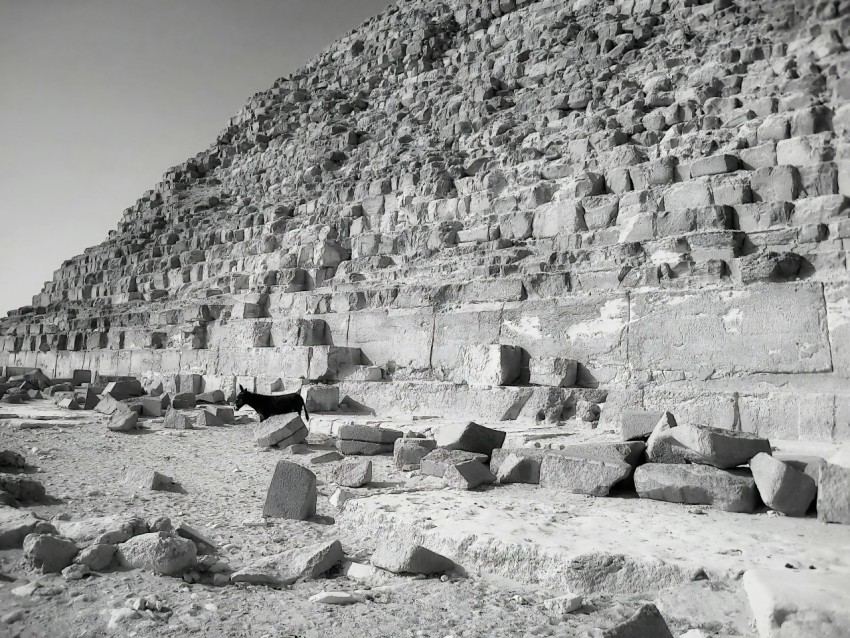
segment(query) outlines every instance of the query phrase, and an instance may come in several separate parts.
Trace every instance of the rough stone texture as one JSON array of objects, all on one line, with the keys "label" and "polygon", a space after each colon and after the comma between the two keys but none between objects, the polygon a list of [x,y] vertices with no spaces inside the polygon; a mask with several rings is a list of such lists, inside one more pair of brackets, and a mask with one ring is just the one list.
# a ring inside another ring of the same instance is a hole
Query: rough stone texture
[{"label": "rough stone texture", "polygon": [[79,564],[84,565],[91,570],[97,571],[105,569],[112,563],[116,553],[116,546],[108,544],[95,543],[82,549],[76,557],[75,562]]},{"label": "rough stone texture", "polygon": [[394,465],[399,469],[413,470],[419,468],[422,458],[435,449],[437,445],[436,440],[432,439],[404,438],[395,440],[393,451]]},{"label": "rough stone texture", "polygon": [[22,503],[30,504],[43,501],[46,497],[46,491],[43,485],[38,481],[23,475],[0,473],[0,492],[5,492],[13,499]]},{"label": "rough stone texture", "polygon": [[741,470],[727,471],[704,465],[687,465],[651,463],[637,467],[634,474],[635,487],[640,497],[677,503],[700,504],[709,505],[729,512],[753,512],[758,503],[758,497],[754,479],[746,472]]},{"label": "rough stone texture", "polygon": [[674,638],[665,621],[655,605],[650,603],[643,605],[627,620],[613,627],[603,630],[601,634],[602,638]]},{"label": "rough stone texture", "polygon": [[322,542],[290,550],[260,559],[231,574],[231,582],[236,583],[240,582],[280,587],[289,585],[299,580],[315,579],[343,560],[344,556],[342,546],[338,540]]},{"label": "rough stone texture", "polygon": [[94,542],[95,543],[115,545],[126,541],[133,537],[150,531],[147,524],[143,519],[133,516],[106,516],[75,521],[56,520],[55,524],[62,535],[80,543]]},{"label": "rough stone texture", "polygon": [[29,565],[46,573],[58,573],[71,564],[79,549],[72,540],[51,534],[36,534],[27,535],[23,542],[23,551],[24,557]]},{"label": "rough stone texture", "polygon": [[518,347],[502,345],[468,345],[461,348],[454,376],[454,381],[475,385],[491,385],[495,386],[508,385],[517,380],[521,371],[521,351]]},{"label": "rough stone texture", "polygon": [[419,545],[407,542],[400,539],[395,539],[389,542],[382,543],[371,557],[371,561],[374,566],[395,573],[407,573],[429,575],[441,573],[453,570],[456,566],[454,562],[448,558]]},{"label": "rough stone texture", "polygon": [[505,439],[506,433],[502,431],[486,427],[473,422],[446,425],[439,428],[435,435],[437,446],[449,450],[460,450],[487,455],[491,455],[494,449],[501,447]]},{"label": "rough stone texture", "polygon": [[570,456],[626,463],[633,467],[641,461],[646,444],[641,441],[629,442],[604,442],[564,445],[557,449],[515,448],[503,448],[495,450],[490,460],[490,468],[493,473],[498,475],[502,473],[501,465],[511,454],[529,462],[534,471],[539,474],[541,461],[548,456]]},{"label": "rough stone texture", "polygon": [[346,440],[359,441],[384,444],[393,444],[396,439],[401,438],[403,434],[401,431],[392,429],[357,425],[344,425],[339,428],[338,437],[341,440]]},{"label": "rough stone texture", "polygon": [[5,507],[0,507],[0,549],[9,549],[21,547],[26,536],[34,531],[39,524],[47,524],[32,513],[32,512]]},{"label": "rough stone texture", "polygon": [[257,426],[254,431],[254,435],[257,445],[264,447],[270,447],[276,445],[283,447],[305,441],[309,433],[299,414],[289,413],[290,414],[275,415],[268,418]]},{"label": "rough stone texture", "polygon": [[641,439],[649,436],[652,432],[660,419],[663,415],[656,412],[652,412],[633,410],[628,410],[623,412],[620,434],[624,440],[632,440]]},{"label": "rough stone texture", "polygon": [[317,495],[316,488],[316,476],[309,470],[298,464],[284,460],[279,460],[276,466],[268,490],[262,515],[269,517],[302,520],[315,516]]},{"label": "rough stone texture", "polygon": [[446,470],[453,465],[470,461],[476,461],[482,463],[487,463],[487,455],[459,450],[447,450],[443,448],[438,448],[429,453],[421,459],[420,470],[422,474],[434,476],[442,478]]},{"label": "rough stone texture", "polygon": [[[510,453],[501,460],[497,466],[497,472],[496,476],[499,483],[523,483],[538,484],[540,476],[540,463],[539,459],[534,459]],[[493,467],[493,461],[491,458],[491,472]]]},{"label": "rough stone texture", "polygon": [[175,484],[173,479],[154,470],[139,468],[128,471],[125,477],[124,484],[128,487],[135,489],[148,490],[168,490]]},{"label": "rough stone texture", "polygon": [[344,461],[334,467],[332,474],[332,480],[340,486],[353,488],[360,487],[370,482],[372,478],[372,461],[367,459],[357,460],[353,459]]},{"label": "rough stone texture", "polygon": [[124,432],[136,429],[138,422],[138,414],[135,412],[125,412],[120,410],[113,413],[110,417],[107,423],[107,428],[112,431]]},{"label": "rough stone texture", "polygon": [[817,482],[804,473],[766,453],[759,453],[749,461],[749,466],[762,500],[770,508],[790,516],[804,516],[815,497],[817,490]]},{"label": "rough stone texture", "polygon": [[752,434],[702,426],[683,425],[676,428],[674,434],[677,441],[683,446],[687,448],[685,455],[691,462],[712,465],[721,469],[729,469],[746,463],[757,454],[762,453],[770,454],[771,450],[769,441]]},{"label": "rough stone texture", "polygon": [[496,477],[482,461],[475,460],[471,460],[451,465],[447,467],[443,475],[444,482],[448,487],[467,490],[495,482]]},{"label": "rough stone texture", "polygon": [[163,423],[163,427],[167,429],[176,429],[180,430],[189,429],[194,429],[191,418],[186,414],[172,407],[166,413]]},{"label": "rough stone texture", "polygon": [[587,494],[594,496],[606,496],[613,486],[630,475],[632,471],[632,466],[624,462],[588,457],[574,456],[548,455],[543,458],[540,467],[539,482],[541,487],[565,490],[570,493]]},{"label": "rough stone texture", "polygon": [[850,486],[850,467],[830,462],[825,462],[820,467],[820,474],[818,483],[817,502],[818,519],[824,522],[850,524]]},{"label": "rough stone texture", "polygon": [[827,638],[842,638],[847,635],[850,624],[850,590],[847,586],[848,580],[846,575],[821,570],[809,571],[770,569],[749,569],[743,576],[743,582],[760,638],[786,637],[790,638],[816,636]]},{"label": "rough stone texture", "polygon": [[123,566],[144,569],[156,573],[170,575],[178,575],[194,563],[197,553],[196,546],[192,541],[182,538],[176,534],[165,531],[142,534],[134,537],[117,546],[117,556]]},{"label": "rough stone texture", "polygon": [[26,467],[26,461],[24,456],[16,451],[3,449],[5,450],[0,450],[0,468],[5,469],[21,469]]}]

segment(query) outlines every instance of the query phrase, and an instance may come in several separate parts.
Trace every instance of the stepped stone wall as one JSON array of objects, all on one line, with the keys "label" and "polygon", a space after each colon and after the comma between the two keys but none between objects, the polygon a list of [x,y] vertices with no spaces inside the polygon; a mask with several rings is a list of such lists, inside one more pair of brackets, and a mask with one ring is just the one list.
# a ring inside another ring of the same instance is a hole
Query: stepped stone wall
[{"label": "stepped stone wall", "polygon": [[774,438],[850,440],[850,280],[847,269],[850,215],[850,2],[801,0],[475,0],[401,1],[336,42],[297,72],[250,99],[209,148],[175,168],[131,207],[104,242],[65,262],[32,303],[0,321],[0,364],[12,369],[38,367],[51,377],[71,377],[75,369],[159,379],[176,391],[252,388],[268,392],[301,383],[336,383],[349,404],[384,413],[557,420],[570,417],[582,402],[602,404],[602,424],[616,426],[624,411],[673,409],[681,421],[738,429]]}]

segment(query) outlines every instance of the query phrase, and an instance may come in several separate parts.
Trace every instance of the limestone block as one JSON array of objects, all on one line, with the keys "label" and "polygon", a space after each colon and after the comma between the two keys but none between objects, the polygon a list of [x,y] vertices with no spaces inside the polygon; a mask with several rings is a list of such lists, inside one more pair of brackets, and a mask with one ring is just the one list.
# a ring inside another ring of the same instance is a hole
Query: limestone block
[{"label": "limestone block", "polygon": [[365,358],[372,364],[387,368],[406,368],[421,370],[429,367],[433,332],[434,316],[433,311],[430,307],[410,310],[388,310],[359,312],[351,314],[348,329],[348,343],[359,347]]},{"label": "limestone block", "polygon": [[629,362],[637,369],[690,370],[696,361],[705,367],[736,372],[824,372],[832,367],[824,318],[826,311],[823,295],[819,285],[794,283],[749,288],[745,291],[706,291],[698,293],[657,293],[635,294],[631,306],[632,323],[629,328]]},{"label": "limestone block", "polygon": [[488,456],[492,454],[493,450],[502,446],[506,436],[505,432],[483,426],[473,422],[444,425],[437,430],[435,438],[438,447],[448,450],[460,450],[482,454]]},{"label": "limestone block", "polygon": [[556,357],[534,357],[529,360],[529,384],[542,385],[558,387],[571,387],[575,385],[578,361]]},{"label": "limestone block", "polygon": [[441,448],[437,448],[425,456],[421,459],[420,470],[422,474],[442,478],[446,470],[453,465],[470,461],[476,461],[482,463],[487,461],[487,455],[472,452],[468,452],[461,450],[448,450]]},{"label": "limestone block", "polygon": [[394,443],[393,453],[394,463],[397,469],[406,470],[418,469],[420,465],[422,458],[435,449],[438,443],[433,439],[405,438],[398,438]]},{"label": "limestone block", "polygon": [[708,175],[713,175],[731,172],[738,169],[738,158],[732,155],[724,154],[720,154],[694,160],[691,164],[690,169],[691,178],[697,178]]},{"label": "limestone block", "polygon": [[312,385],[302,387],[301,394],[304,399],[308,413],[318,412],[335,411],[339,408],[339,387],[327,385]]},{"label": "limestone block", "polygon": [[443,480],[447,486],[456,489],[468,490],[473,489],[481,485],[494,483],[496,478],[484,464],[477,460],[471,460],[451,465],[447,467],[443,475]]},{"label": "limestone block", "polygon": [[316,579],[343,560],[344,554],[341,543],[337,540],[321,542],[275,554],[261,558],[233,573],[230,581],[236,583],[240,582],[277,587],[289,586],[299,580]]},{"label": "limestone block", "polygon": [[332,478],[333,482],[341,486],[354,488],[363,486],[372,480],[372,461],[367,459],[359,459],[361,460],[350,459],[342,462],[335,466],[332,473]]},{"label": "limestone block", "polygon": [[751,459],[749,465],[761,497],[765,504],[770,508],[790,516],[804,516],[815,496],[817,489],[817,483],[811,477],[780,460],[774,458],[766,453],[760,453]]},{"label": "limestone block", "polygon": [[750,186],[754,202],[782,202],[795,200],[799,193],[796,170],[789,166],[777,166],[757,169],[750,174]]},{"label": "limestone block", "polygon": [[470,345],[462,346],[459,353],[457,368],[453,377],[455,382],[473,385],[492,385],[496,386],[509,385],[518,379],[521,371],[521,351],[519,347],[498,344],[496,345]]},{"label": "limestone block", "polygon": [[374,566],[394,573],[408,573],[430,575],[453,570],[456,566],[454,562],[442,555],[438,554],[419,545],[400,539],[393,539],[388,542],[380,544],[371,557],[371,561]]},{"label": "limestone block", "polygon": [[283,447],[304,441],[308,435],[308,431],[299,414],[295,413],[290,413],[271,416],[263,421],[255,428],[254,435],[257,445],[264,447],[270,447],[276,445]]},{"label": "limestone block", "polygon": [[613,485],[629,476],[633,470],[629,464],[608,459],[599,459],[590,457],[558,455],[546,455],[541,462],[539,479],[541,487],[558,489],[571,493],[587,494],[595,496],[604,496],[608,494]]},{"label": "limestone block", "polygon": [[361,348],[328,346],[323,345],[310,347],[309,367],[305,376],[312,381],[330,381],[343,379],[361,364]]},{"label": "limestone block", "polygon": [[459,362],[461,347],[470,344],[498,344],[501,320],[501,312],[497,310],[478,309],[474,307],[438,313],[434,316],[433,346],[429,362],[439,378],[447,380],[451,378]]},{"label": "limestone block", "polygon": [[656,425],[663,415],[662,413],[653,411],[631,410],[624,410],[622,414],[622,422],[620,428],[620,435],[625,440],[633,440],[648,437],[653,431]]},{"label": "limestone block", "polygon": [[836,463],[831,460],[820,465],[820,474],[818,483],[817,502],[818,519],[823,522],[850,524],[850,467]]},{"label": "limestone block", "polygon": [[638,467],[634,474],[635,487],[640,497],[671,502],[709,505],[729,512],[753,512],[759,502],[755,483],[749,472],[738,470],[727,471],[704,465],[693,465],[649,463]]},{"label": "limestone block", "polygon": [[576,233],[586,230],[581,203],[576,200],[561,200],[546,204],[535,210],[532,228],[532,235],[538,239],[558,236],[562,234]]},{"label": "limestone block", "polygon": [[601,631],[601,638],[636,638],[640,637],[665,638],[675,638],[657,607],[650,603],[641,606],[631,617],[615,626]]},{"label": "limestone block", "polygon": [[277,464],[269,486],[263,511],[263,515],[268,517],[304,520],[315,515],[317,494],[316,489],[316,476],[309,470],[298,464],[281,459]]},{"label": "limestone block", "polygon": [[675,429],[675,436],[679,444],[687,448],[686,456],[690,462],[712,465],[721,469],[728,469],[747,463],[756,455],[762,453],[770,454],[771,448],[768,440],[747,432],[736,432],[714,427],[691,425],[681,425]]}]

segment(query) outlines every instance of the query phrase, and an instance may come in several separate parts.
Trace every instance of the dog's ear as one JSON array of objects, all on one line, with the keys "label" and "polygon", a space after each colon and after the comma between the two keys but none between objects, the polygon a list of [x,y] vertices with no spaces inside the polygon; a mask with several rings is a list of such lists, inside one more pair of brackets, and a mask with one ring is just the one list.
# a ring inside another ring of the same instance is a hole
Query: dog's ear
[{"label": "dog's ear", "polygon": [[244,388],[240,383],[239,388],[241,392],[244,392],[245,390]]}]

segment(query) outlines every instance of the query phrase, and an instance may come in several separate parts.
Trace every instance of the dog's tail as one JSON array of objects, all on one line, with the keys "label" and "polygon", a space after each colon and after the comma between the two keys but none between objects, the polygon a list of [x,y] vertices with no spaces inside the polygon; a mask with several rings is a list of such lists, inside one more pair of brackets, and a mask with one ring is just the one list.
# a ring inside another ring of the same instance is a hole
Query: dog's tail
[{"label": "dog's tail", "polygon": [[309,421],[309,415],[306,407],[306,403],[302,396],[301,401],[301,407],[304,411],[305,419]]}]

